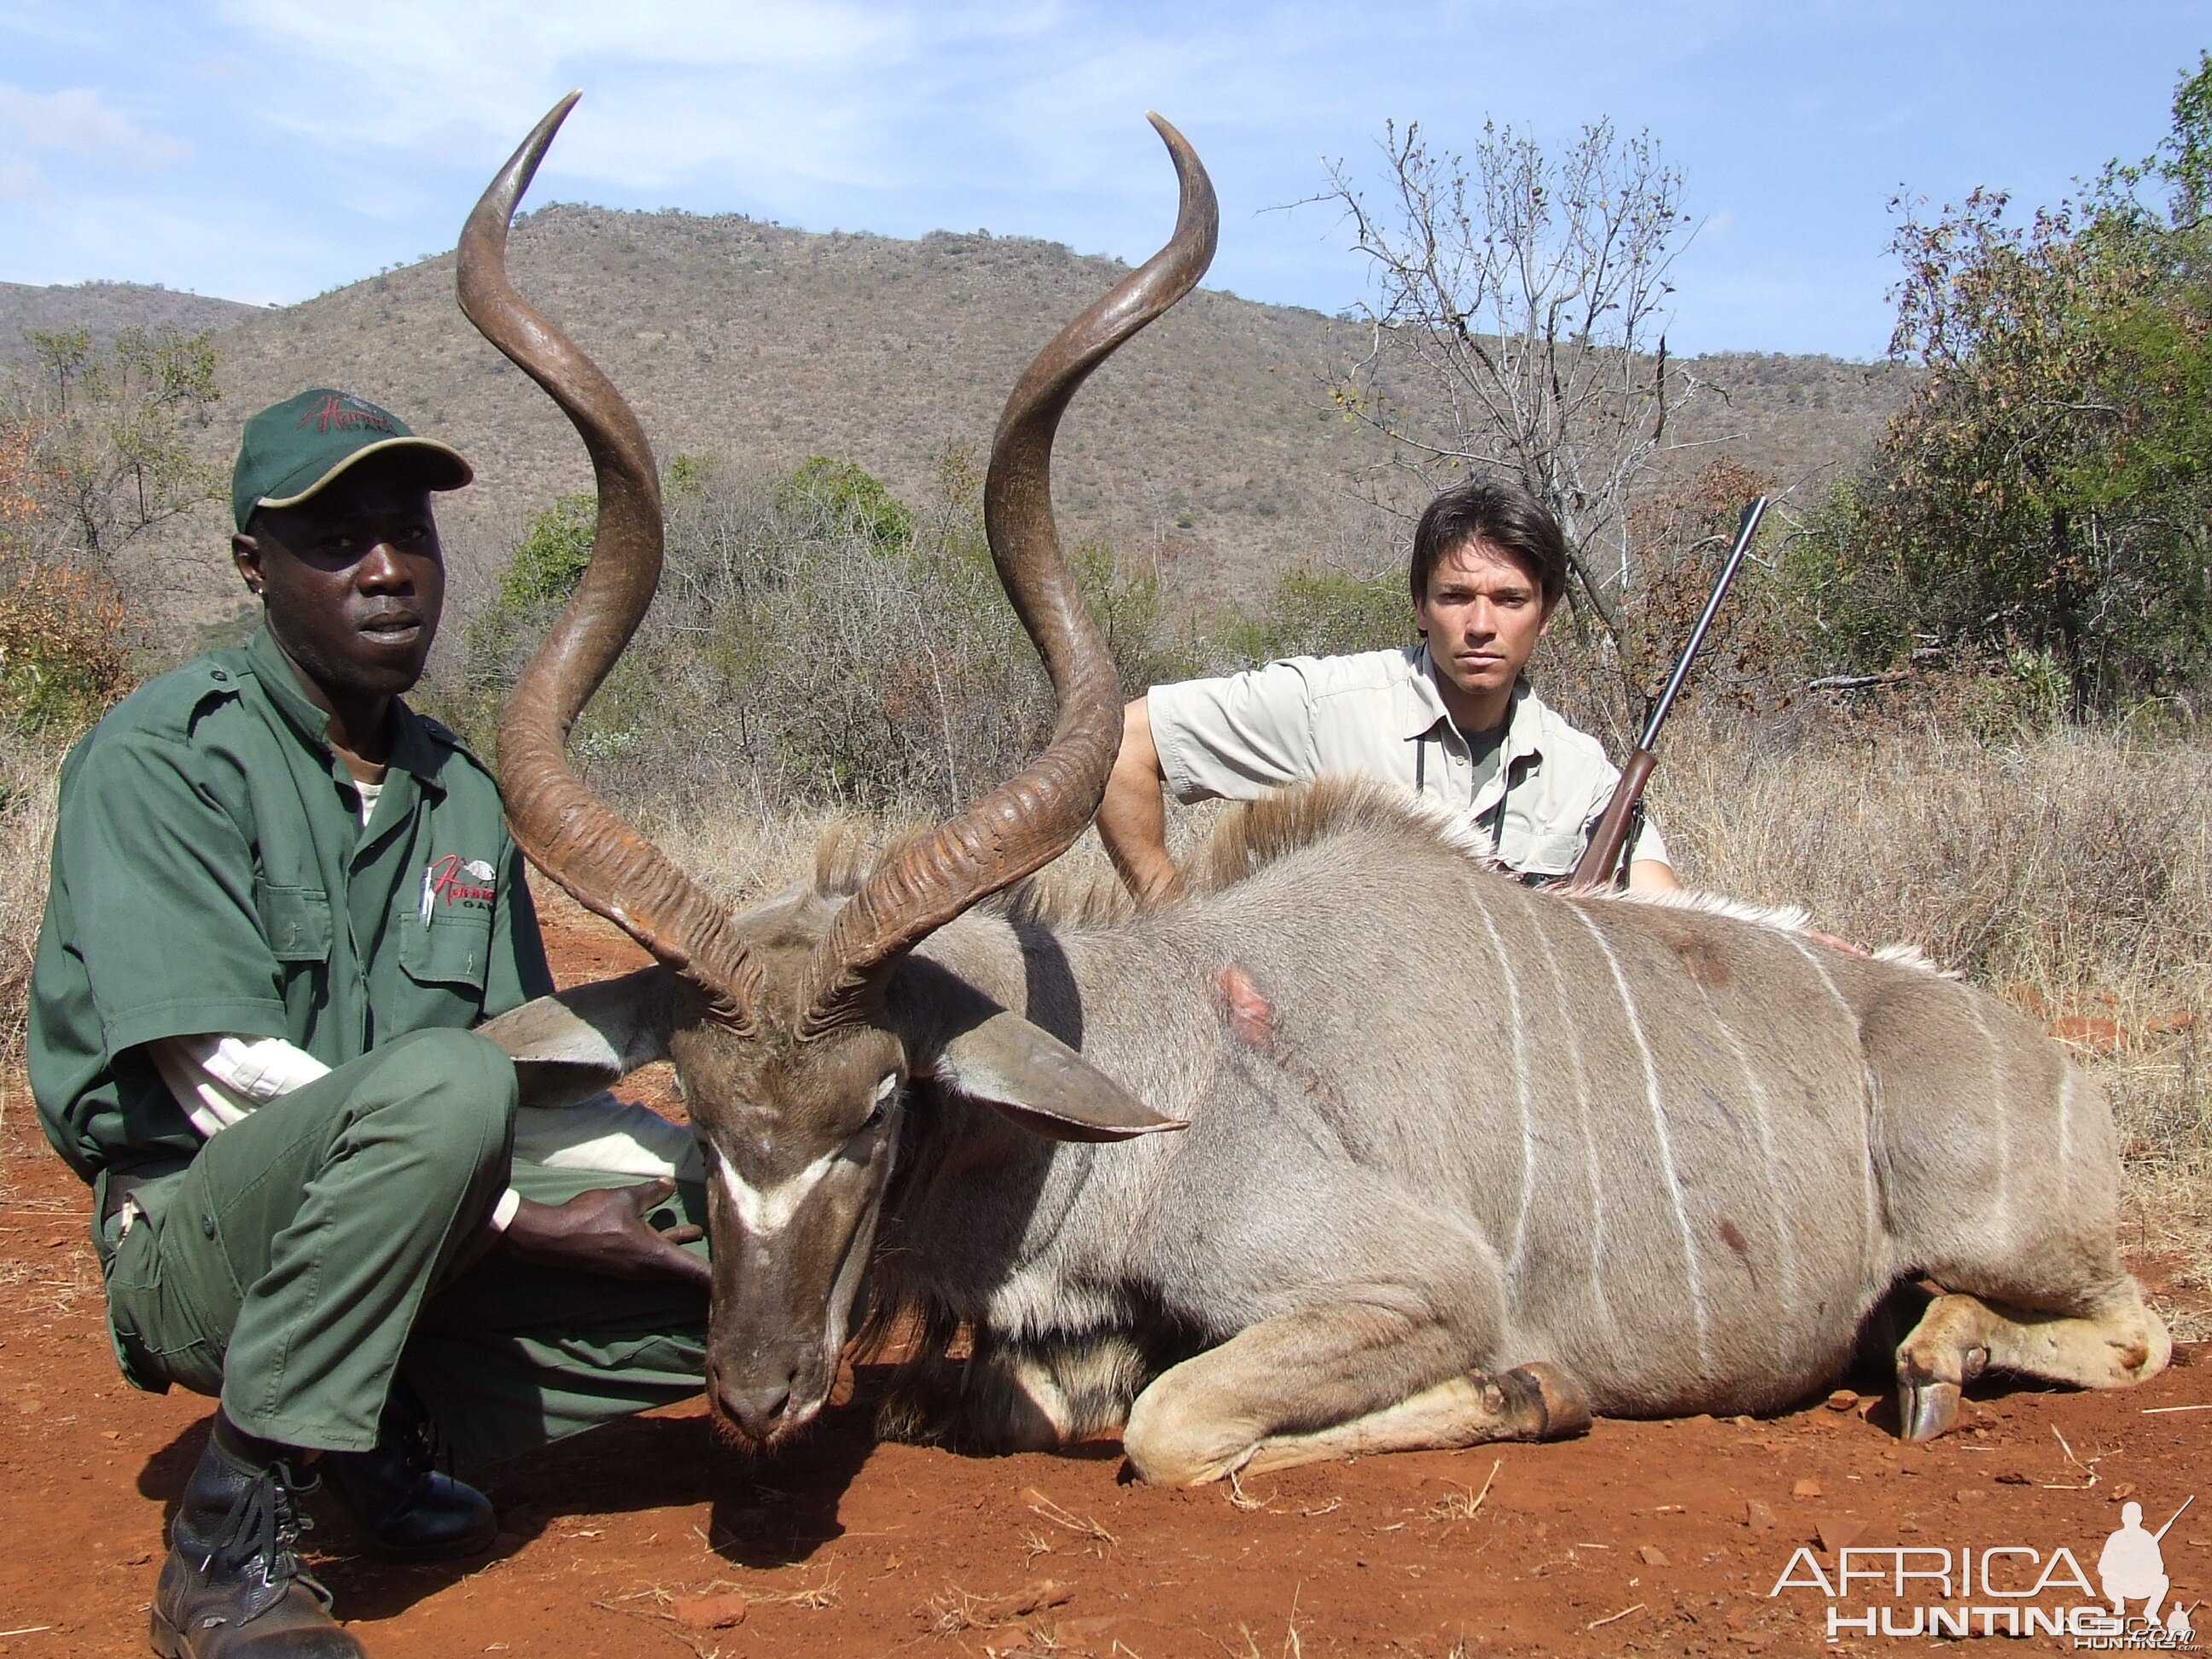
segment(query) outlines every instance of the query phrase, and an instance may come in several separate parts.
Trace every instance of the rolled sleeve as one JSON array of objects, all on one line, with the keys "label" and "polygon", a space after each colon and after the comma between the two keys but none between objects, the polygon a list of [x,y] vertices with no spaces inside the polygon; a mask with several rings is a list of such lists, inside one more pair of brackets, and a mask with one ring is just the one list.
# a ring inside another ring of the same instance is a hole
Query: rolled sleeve
[{"label": "rolled sleeve", "polygon": [[183,746],[144,733],[120,733],[95,741],[84,754],[56,834],[56,872],[67,889],[76,922],[71,946],[80,957],[108,1055],[162,1038],[216,1031],[258,1038],[288,1036],[278,963],[263,933],[253,891],[253,855],[244,826],[192,774],[193,757]]},{"label": "rolled sleeve", "polygon": [[1240,674],[1154,687],[1146,698],[1152,737],[1167,786],[1176,799],[1186,804],[1210,799],[1252,799],[1310,776],[1314,769],[1314,703],[1309,678],[1297,662],[1291,659]]}]

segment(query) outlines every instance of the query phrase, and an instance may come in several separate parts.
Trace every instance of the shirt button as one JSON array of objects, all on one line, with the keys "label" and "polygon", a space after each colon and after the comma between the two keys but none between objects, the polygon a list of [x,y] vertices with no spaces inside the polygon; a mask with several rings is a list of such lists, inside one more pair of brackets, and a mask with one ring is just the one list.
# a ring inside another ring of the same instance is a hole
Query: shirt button
[{"label": "shirt button", "polygon": [[210,678],[217,684],[228,684],[228,677],[226,671],[217,669],[210,672]]},{"label": "shirt button", "polygon": [[206,1237],[212,1239],[216,1237],[216,1221],[214,1213],[210,1212],[204,1212],[200,1219],[203,1231]]}]

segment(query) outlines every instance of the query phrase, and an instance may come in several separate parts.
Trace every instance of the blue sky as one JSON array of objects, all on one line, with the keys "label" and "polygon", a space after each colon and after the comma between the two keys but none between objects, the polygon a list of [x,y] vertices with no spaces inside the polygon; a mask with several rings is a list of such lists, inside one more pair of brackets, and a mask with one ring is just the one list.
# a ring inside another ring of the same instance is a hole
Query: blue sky
[{"label": "blue sky", "polygon": [[1686,177],[1686,204],[1701,226],[1677,267],[1670,343],[1686,351],[1752,348],[1879,356],[1888,338],[1887,201],[1900,188],[1941,201],[1983,183],[2047,202],[2113,155],[2140,156],[2160,137],[2176,77],[2212,40],[2212,4],[1613,0],[1436,3],[821,3],[385,0],[371,6],[260,0],[0,0],[0,279],[37,283],[120,277],[256,301],[292,301],[450,245],[483,180],[545,106],[572,85],[586,91],[531,198],[747,213],[805,228],[915,235],[936,228],[1037,235],[1131,258],[1149,253],[1171,220],[1170,177],[1141,113],[1158,107],[1199,146],[1223,198],[1222,246],[1210,282],[1248,296],[1335,311],[1360,296],[1364,272],[1328,210],[1267,211],[1315,192],[1327,157],[1370,173],[1384,120],[1419,118],[1442,144],[1468,144],[1488,117],[1563,143],[1593,118],[1651,130]]}]

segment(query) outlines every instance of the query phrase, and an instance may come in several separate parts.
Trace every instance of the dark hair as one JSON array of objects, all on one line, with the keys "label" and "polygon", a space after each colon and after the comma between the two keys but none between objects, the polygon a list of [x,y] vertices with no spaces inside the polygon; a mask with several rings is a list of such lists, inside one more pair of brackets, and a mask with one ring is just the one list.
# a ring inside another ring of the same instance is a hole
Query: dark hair
[{"label": "dark hair", "polygon": [[1409,571],[1409,588],[1415,601],[1425,599],[1433,571],[1446,554],[1471,541],[1481,541],[1521,561],[1537,580],[1546,606],[1554,605],[1565,591],[1569,566],[1565,541],[1556,521],[1521,483],[1504,478],[1475,478],[1447,489],[1434,499],[1424,511],[1414,533]]}]

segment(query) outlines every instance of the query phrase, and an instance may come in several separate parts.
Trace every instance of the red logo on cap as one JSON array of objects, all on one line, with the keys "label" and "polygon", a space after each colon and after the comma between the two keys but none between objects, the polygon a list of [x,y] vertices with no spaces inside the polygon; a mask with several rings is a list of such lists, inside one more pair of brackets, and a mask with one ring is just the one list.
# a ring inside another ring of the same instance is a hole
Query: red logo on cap
[{"label": "red logo on cap", "polygon": [[356,399],[337,394],[326,394],[315,406],[302,416],[297,423],[301,429],[313,426],[322,433],[362,427],[390,433],[394,428],[387,417]]}]

